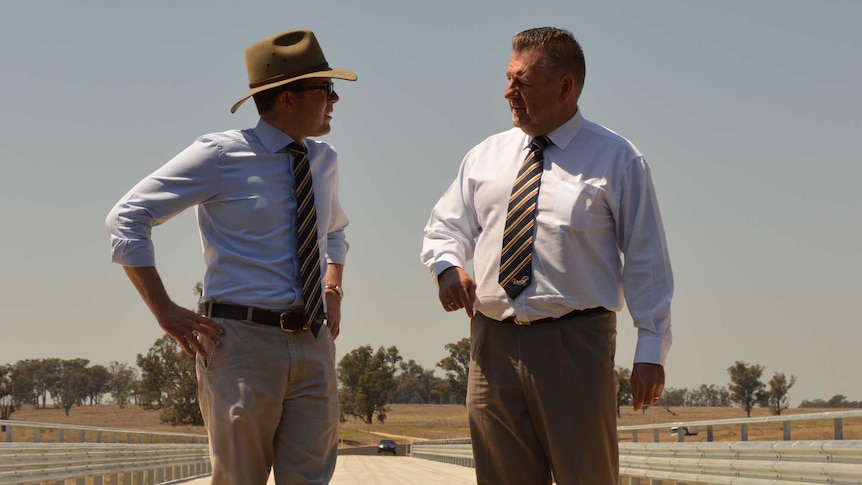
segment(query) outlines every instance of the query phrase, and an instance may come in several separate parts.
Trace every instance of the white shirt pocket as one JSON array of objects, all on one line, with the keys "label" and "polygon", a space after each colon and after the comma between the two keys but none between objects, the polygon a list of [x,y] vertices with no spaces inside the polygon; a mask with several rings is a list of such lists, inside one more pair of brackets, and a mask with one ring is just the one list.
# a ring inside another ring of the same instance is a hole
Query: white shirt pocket
[{"label": "white shirt pocket", "polygon": [[603,199],[603,194],[600,188],[580,181],[560,181],[555,188],[553,209],[550,217],[553,222],[561,227],[580,232],[590,232],[605,228],[612,223],[612,217]]}]

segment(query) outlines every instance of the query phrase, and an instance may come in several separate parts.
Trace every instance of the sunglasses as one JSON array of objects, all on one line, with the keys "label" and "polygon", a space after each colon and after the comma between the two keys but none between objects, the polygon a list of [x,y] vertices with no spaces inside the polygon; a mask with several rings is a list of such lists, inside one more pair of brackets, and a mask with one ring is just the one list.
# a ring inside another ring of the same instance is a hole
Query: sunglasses
[{"label": "sunglasses", "polygon": [[296,92],[301,91],[305,91],[320,90],[326,92],[327,99],[332,97],[334,93],[334,83],[330,81],[330,83],[323,85],[302,86],[296,87],[287,88],[286,90]]}]

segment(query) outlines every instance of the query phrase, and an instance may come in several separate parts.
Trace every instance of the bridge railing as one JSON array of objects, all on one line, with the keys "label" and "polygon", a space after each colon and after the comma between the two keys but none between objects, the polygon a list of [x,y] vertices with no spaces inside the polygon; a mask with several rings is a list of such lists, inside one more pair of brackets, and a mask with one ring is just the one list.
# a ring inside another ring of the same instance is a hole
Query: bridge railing
[{"label": "bridge railing", "polygon": [[14,421],[0,421],[0,430],[5,436],[5,441],[0,442],[0,485],[15,484],[64,484],[66,480],[73,480],[77,483],[99,485],[105,483],[131,485],[148,485],[209,474],[211,470],[208,452],[208,440],[206,435],[132,430]]},{"label": "bridge railing", "polygon": [[[620,441],[620,466],[621,484],[639,485],[644,481],[652,485],[674,484],[795,485],[826,483],[837,485],[862,485],[862,439],[844,440],[844,421],[862,418],[862,411],[836,412],[738,419],[666,423],[618,427],[621,439],[631,433],[631,442]],[[466,466],[474,466],[469,438],[417,442],[412,445],[413,457]],[[791,441],[791,421],[832,421],[832,440]],[[774,441],[748,441],[747,426],[767,423],[781,423],[784,440]],[[740,428],[740,440],[714,442],[712,429],[727,426]],[[692,435],[700,427],[707,429],[707,442],[684,443],[686,434]],[[670,431],[675,432],[677,442],[660,442],[661,434]],[[652,433],[653,442],[638,442],[638,432]]]}]

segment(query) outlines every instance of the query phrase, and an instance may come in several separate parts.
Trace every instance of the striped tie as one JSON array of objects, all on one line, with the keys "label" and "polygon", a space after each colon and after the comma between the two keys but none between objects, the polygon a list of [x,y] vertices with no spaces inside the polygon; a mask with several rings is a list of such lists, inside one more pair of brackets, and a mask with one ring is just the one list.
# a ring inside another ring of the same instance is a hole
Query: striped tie
[{"label": "striped tie", "polygon": [[533,139],[530,150],[519,172],[510,197],[503,238],[500,267],[499,281],[512,300],[518,295],[531,283],[532,267],[533,237],[536,211],[544,161],[543,150],[552,143],[545,135]]},{"label": "striped tie", "polygon": [[315,204],[311,176],[307,154],[307,148],[299,143],[293,142],[285,148],[294,155],[294,170],[295,192],[297,203],[297,214],[298,256],[300,264],[300,276],[302,283],[302,292],[305,303],[304,324],[311,329],[316,338],[323,321],[324,315],[322,302],[320,262]]}]

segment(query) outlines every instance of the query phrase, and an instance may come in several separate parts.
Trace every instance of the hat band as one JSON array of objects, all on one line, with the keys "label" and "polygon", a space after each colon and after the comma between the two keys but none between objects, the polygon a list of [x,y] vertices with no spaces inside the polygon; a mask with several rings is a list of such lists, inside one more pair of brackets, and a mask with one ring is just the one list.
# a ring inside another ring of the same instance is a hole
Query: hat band
[{"label": "hat band", "polygon": [[324,62],[324,63],[309,67],[301,70],[286,74],[282,74],[265,79],[257,82],[249,83],[249,88],[254,89],[269,84],[315,72],[325,71],[330,70],[328,62]]}]

